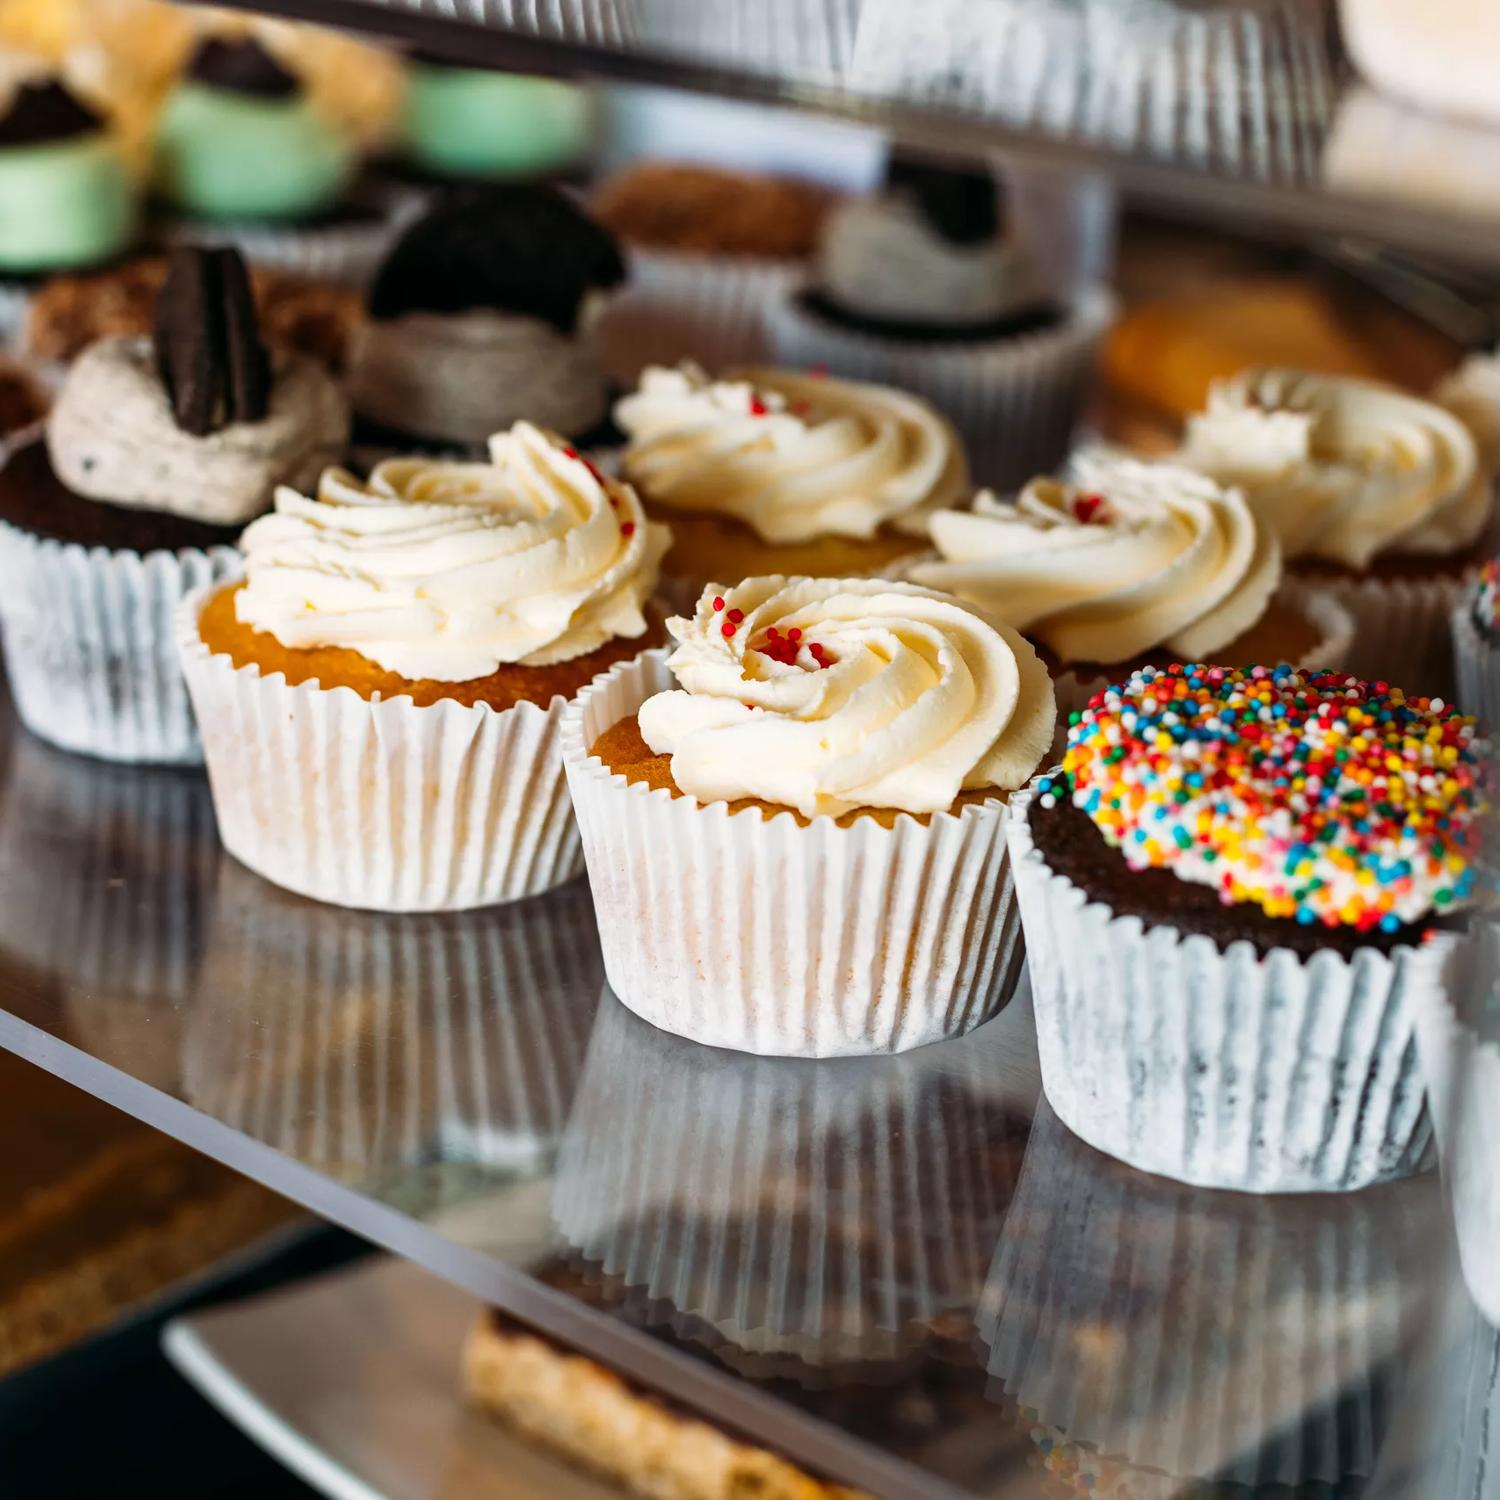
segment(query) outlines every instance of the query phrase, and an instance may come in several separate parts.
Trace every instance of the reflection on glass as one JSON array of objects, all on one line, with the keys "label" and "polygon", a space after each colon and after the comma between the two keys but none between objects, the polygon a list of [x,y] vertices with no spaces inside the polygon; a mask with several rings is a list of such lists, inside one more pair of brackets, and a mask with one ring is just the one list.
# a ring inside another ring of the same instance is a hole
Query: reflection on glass
[{"label": "reflection on glass", "polygon": [[1357,1493],[1371,1474],[1391,1411],[1390,1367],[1405,1347],[1424,1304],[1423,1256],[1430,1255],[1439,1203],[1433,1175],[1353,1194],[1267,1197],[1194,1189],[1129,1170],[1078,1142],[1043,1103],[1037,1115],[1019,1187],[996,1254],[979,1323],[991,1375],[1021,1408],[1043,1468],[1065,1479],[1132,1484],[1153,1496],[1199,1480],[1250,1486],[1319,1484],[1332,1496]]}]

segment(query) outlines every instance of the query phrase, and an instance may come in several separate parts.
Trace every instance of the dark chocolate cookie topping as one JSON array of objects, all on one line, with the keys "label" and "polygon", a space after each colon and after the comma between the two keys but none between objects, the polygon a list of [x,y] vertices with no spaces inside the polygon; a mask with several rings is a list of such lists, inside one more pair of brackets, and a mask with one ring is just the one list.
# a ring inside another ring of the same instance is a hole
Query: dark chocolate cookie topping
[{"label": "dark chocolate cookie topping", "polygon": [[618,285],[626,275],[619,251],[611,235],[555,190],[537,186],[489,185],[454,189],[404,232],[383,264],[370,295],[370,316],[387,320],[410,312],[459,313],[474,310],[491,310],[539,318],[566,334],[575,331],[580,307],[588,292]]},{"label": "dark chocolate cookie topping", "polygon": [[153,332],[157,365],[178,426],[194,436],[205,436],[232,423],[260,421],[268,412],[270,389],[270,361],[260,337],[252,292],[244,262],[237,251],[227,248],[180,247],[173,252],[168,273],[157,301]]},{"label": "dark chocolate cookie topping", "polygon": [[895,150],[886,164],[886,182],[888,189],[908,195],[937,234],[954,245],[973,244],[997,237],[1002,223],[1000,186],[992,172],[985,168],[966,168],[939,164]]},{"label": "dark chocolate cookie topping", "polygon": [[278,62],[258,41],[250,37],[219,38],[211,37],[202,42],[188,64],[185,76],[195,82],[236,93],[266,98],[285,98],[296,94],[300,87],[298,79]]},{"label": "dark chocolate cookie topping", "polygon": [[0,118],[0,147],[18,147],[67,140],[101,131],[104,123],[103,118],[81,103],[58,80],[21,83],[14,92],[9,109]]}]

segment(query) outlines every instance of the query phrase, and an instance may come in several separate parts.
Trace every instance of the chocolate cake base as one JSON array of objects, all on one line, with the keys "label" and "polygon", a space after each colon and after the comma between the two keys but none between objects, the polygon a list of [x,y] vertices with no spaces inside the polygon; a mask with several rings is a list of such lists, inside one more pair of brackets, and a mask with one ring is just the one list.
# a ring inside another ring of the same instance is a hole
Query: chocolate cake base
[{"label": "chocolate cake base", "polygon": [[44,438],[38,438],[17,449],[0,468],[0,519],[30,534],[58,542],[142,553],[159,550],[170,551],[236,544],[244,525],[222,526],[196,521],[165,512],[114,505],[80,496],[63,484],[53,469]]},{"label": "chocolate cake base", "polygon": [[1034,802],[1029,809],[1029,826],[1036,849],[1051,870],[1067,878],[1091,900],[1107,905],[1117,916],[1138,916],[1148,927],[1165,926],[1210,937],[1222,951],[1235,941],[1249,941],[1262,957],[1275,948],[1287,949],[1305,958],[1329,950],[1348,957],[1361,948],[1387,953],[1397,946],[1418,946],[1429,928],[1455,926],[1455,919],[1446,918],[1406,925],[1389,934],[1377,931],[1362,933],[1350,927],[1305,926],[1290,918],[1271,917],[1249,903],[1225,905],[1212,888],[1179,879],[1166,868],[1132,870],[1118,850],[1108,844],[1087,814],[1066,802],[1047,810]]},{"label": "chocolate cake base", "polygon": [[1063,320],[1063,309],[1051,303],[1041,303],[985,322],[959,326],[933,322],[889,319],[864,315],[845,307],[819,290],[809,289],[798,294],[798,301],[806,312],[844,329],[896,342],[974,344],[1045,331],[1057,326]]}]

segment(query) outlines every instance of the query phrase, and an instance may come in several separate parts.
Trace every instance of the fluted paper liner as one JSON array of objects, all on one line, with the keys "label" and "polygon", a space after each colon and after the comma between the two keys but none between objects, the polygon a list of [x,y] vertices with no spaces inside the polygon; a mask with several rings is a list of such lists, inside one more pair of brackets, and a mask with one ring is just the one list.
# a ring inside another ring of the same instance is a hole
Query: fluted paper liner
[{"label": "fluted paper liner", "polygon": [[19,716],[32,732],[62,748],[111,760],[139,763],[196,764],[203,754],[177,658],[173,614],[187,593],[231,576],[239,568],[238,554],[229,547],[139,553],[48,541],[0,522],[0,611],[7,673]]},{"label": "fluted paper liner", "polygon": [[749,1354],[758,1373],[810,1378],[812,1370],[854,1362],[895,1359],[922,1341],[925,1325],[951,1311],[971,1312],[978,1299],[1025,1139],[1025,1119],[988,1092],[978,1040],[959,1040],[888,1060],[763,1059],[699,1046],[649,1027],[607,992],[601,1000],[576,1101],[559,1154],[552,1202],[557,1228],[588,1264],[666,1308],[675,1327],[690,1335],[706,1324],[742,1369]]},{"label": "fluted paper liner", "polygon": [[1399,1391],[1391,1366],[1428,1310],[1423,1264],[1429,1253],[1438,1186],[1431,1177],[1394,1184],[1354,1197],[1269,1197],[1207,1192],[1129,1171],[1074,1138],[1044,1103],[1037,1113],[1019,1185],[999,1239],[977,1322],[988,1370],[1007,1395],[1070,1443],[1176,1481],[1159,1487],[1164,1496],[1204,1479],[1250,1486],[1328,1484],[1371,1473]]},{"label": "fluted paper liner", "polygon": [[888,829],[867,818],[844,828],[822,816],[801,827],[790,813],[765,819],[628,781],[588,752],[601,733],[673,683],[660,650],[616,666],[582,692],[563,720],[563,756],[587,860],[609,983],[626,1005],[652,1024],[699,1042],[768,1055],[815,1057],[901,1051],[968,1031],[998,1010],[1012,987],[1021,956],[1020,928],[1004,846],[1005,804],[999,800],[934,815],[927,826],[903,815]]},{"label": "fluted paper liner", "polygon": [[582,856],[557,752],[567,699],[555,698],[546,708],[526,701],[504,711],[450,701],[418,708],[409,697],[373,701],[344,686],[324,690],[315,680],[289,687],[282,673],[263,674],[253,663],[237,669],[229,657],[209,652],[197,625],[209,589],[184,600],[177,617],[177,636],[184,671],[199,722],[224,847],[250,869],[289,890],[337,905],[395,912],[469,909],[539,894],[582,873]]},{"label": "fluted paper liner", "polygon": [[[545,1169],[559,1140],[576,1089],[602,969],[587,890],[581,881],[529,901],[473,913],[394,916],[338,909],[279,892],[226,860],[196,1008],[188,1022],[184,1064],[186,1097],[199,1108],[275,1149],[324,1169],[367,1178],[435,1157],[528,1176]],[[252,974],[262,1001],[254,1007],[223,1007],[214,997],[243,988]]]},{"label": "fluted paper liner", "polygon": [[630,25],[632,46],[646,52],[658,52],[707,64],[796,82],[829,84],[841,81],[848,66],[862,0],[721,0],[712,6],[686,5],[679,0],[635,0]]},{"label": "fluted paper liner", "polygon": [[952,421],[963,437],[975,482],[1010,489],[1056,467],[1065,457],[1089,391],[1098,347],[1115,316],[1116,302],[1108,290],[1096,287],[1077,297],[1054,327],[983,342],[900,342],[841,327],[802,307],[796,284],[765,301],[766,334],[771,358],[777,364],[803,367],[824,366],[834,375],[889,385],[926,398]]},{"label": "fluted paper liner", "polygon": [[1330,577],[1314,572],[1305,576],[1327,591],[1353,616],[1354,636],[1345,666],[1350,673],[1369,681],[1385,680],[1409,693],[1452,698],[1454,678],[1449,623],[1452,611],[1472,585],[1473,574],[1440,578]]},{"label": "fluted paper liner", "polygon": [[1474,615],[1471,591],[1466,590],[1450,615],[1450,629],[1453,647],[1458,705],[1464,713],[1475,716],[1492,729],[1500,726],[1500,653],[1481,630]]},{"label": "fluted paper liner", "polygon": [[1417,947],[1360,948],[1351,958],[1327,949],[1306,960],[1283,948],[1262,957],[1244,940],[1222,949],[1209,937],[1119,916],[1047,866],[1032,840],[1027,818],[1034,792],[1015,796],[1007,836],[1028,945],[1044,1090],[1058,1116],[1087,1143],[1136,1167],[1194,1184],[1259,1192],[1344,1191],[1407,1175],[1430,1164],[1432,1140],[1415,1040],[1416,1010],[1444,985],[1457,940],[1445,933]]}]

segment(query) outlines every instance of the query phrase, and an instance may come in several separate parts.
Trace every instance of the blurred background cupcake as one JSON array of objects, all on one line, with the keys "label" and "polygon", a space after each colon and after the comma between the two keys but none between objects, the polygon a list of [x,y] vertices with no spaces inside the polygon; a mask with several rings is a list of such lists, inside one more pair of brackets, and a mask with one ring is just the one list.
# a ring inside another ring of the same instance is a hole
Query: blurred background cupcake
[{"label": "blurred background cupcake", "polygon": [[0,607],[8,675],[22,721],[35,733],[65,748],[117,760],[192,763],[202,754],[175,655],[172,613],[185,593],[236,570],[233,542],[243,524],[266,508],[278,483],[306,483],[343,452],[348,436],[348,406],[329,373],[310,359],[264,347],[244,265],[235,252],[182,249],[159,294],[153,337],[113,337],[93,343],[68,369],[42,433],[13,449],[0,469]]},{"label": "blurred background cupcake", "polygon": [[767,303],[767,334],[773,360],[794,367],[820,366],[840,375],[899,386],[929,399],[956,424],[964,438],[980,482],[1011,488],[1062,460],[1083,406],[1098,346],[1113,315],[1113,300],[1102,287],[1074,294],[1048,281],[1047,264],[1011,211],[1001,183],[989,168],[943,166],[896,150],[887,164],[885,185],[879,195],[845,200],[823,224],[813,273]]},{"label": "blurred background cupcake", "polygon": [[379,269],[369,296],[368,315],[351,350],[349,386],[358,422],[356,439],[371,453],[427,448],[467,454],[482,452],[488,437],[523,419],[585,443],[598,432],[608,415],[608,393],[596,333],[606,298],[624,280],[624,266],[610,234],[554,189],[527,185],[486,185],[456,189],[444,195],[404,230]]},{"label": "blurred background cupcake", "polygon": [[1491,729],[1500,724],[1500,559],[1492,558],[1484,563],[1472,585],[1459,597],[1450,621],[1457,689],[1457,699],[1464,712],[1478,716]]}]

